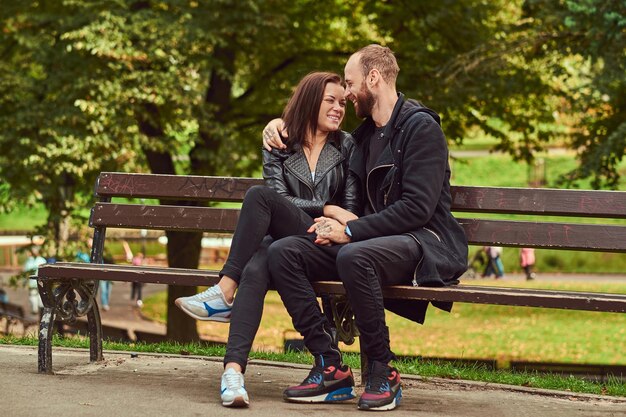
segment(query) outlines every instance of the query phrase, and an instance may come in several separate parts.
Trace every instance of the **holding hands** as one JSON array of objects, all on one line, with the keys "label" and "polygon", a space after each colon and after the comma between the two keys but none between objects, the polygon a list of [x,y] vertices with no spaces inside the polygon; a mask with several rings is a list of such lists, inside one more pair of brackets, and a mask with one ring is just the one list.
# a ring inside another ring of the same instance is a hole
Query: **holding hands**
[{"label": "holding hands", "polygon": [[349,243],[351,240],[349,236],[345,233],[346,226],[334,219],[326,217],[321,217],[314,219],[315,223],[308,229],[309,234],[315,232],[317,236],[315,243],[321,245],[342,244]]}]

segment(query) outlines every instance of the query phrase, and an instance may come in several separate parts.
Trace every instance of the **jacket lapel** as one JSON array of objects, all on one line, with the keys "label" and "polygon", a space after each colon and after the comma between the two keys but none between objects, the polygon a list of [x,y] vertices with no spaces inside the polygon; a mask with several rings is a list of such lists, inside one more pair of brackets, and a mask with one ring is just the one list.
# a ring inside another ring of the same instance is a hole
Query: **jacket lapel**
[{"label": "jacket lapel", "polygon": [[314,187],[313,181],[311,177],[311,173],[304,152],[300,149],[288,158],[284,162],[286,168],[300,181],[308,185],[313,189]]},{"label": "jacket lapel", "polygon": [[320,154],[316,167],[315,174],[315,178],[314,185],[317,186],[328,172],[340,163],[345,159],[341,152],[334,146],[330,143],[326,142]]}]

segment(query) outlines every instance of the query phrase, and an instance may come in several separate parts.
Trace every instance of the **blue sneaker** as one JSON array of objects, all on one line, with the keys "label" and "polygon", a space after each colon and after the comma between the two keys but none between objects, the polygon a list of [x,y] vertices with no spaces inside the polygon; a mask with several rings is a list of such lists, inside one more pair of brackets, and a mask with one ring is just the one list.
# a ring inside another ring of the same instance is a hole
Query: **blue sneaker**
[{"label": "blue sneaker", "polygon": [[247,407],[249,404],[249,397],[244,385],[244,378],[242,373],[228,367],[222,376],[221,383],[221,395],[222,405],[226,407]]},{"label": "blue sneaker", "polygon": [[214,285],[206,290],[193,296],[185,297],[181,297],[175,300],[175,304],[188,315],[198,320],[207,321],[229,322],[232,309],[232,303],[226,302],[223,293],[218,285]]},{"label": "blue sneaker", "polygon": [[365,389],[358,402],[358,408],[362,410],[382,411],[394,409],[399,405],[402,397],[402,388],[400,376],[397,370],[381,362],[373,361],[370,366]]},{"label": "blue sneaker", "polygon": [[312,403],[333,402],[349,400],[355,398],[354,385],[354,378],[351,370],[347,365],[337,366],[330,365],[324,368],[323,361],[316,358],[316,363],[308,375],[300,385],[287,388],[283,393],[283,397],[286,401],[293,402],[305,402]]}]

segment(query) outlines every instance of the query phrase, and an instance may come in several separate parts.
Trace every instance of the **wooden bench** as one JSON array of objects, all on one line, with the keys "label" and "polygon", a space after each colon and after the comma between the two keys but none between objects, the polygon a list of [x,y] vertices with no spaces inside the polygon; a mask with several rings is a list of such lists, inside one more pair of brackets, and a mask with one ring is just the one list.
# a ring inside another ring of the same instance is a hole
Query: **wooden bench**
[{"label": "wooden bench", "polygon": [[[98,201],[92,209],[89,225],[95,229],[91,264],[59,263],[39,267],[38,286],[45,306],[39,334],[39,372],[52,372],[51,341],[54,320],[74,321],[76,317],[87,315],[90,338],[90,360],[102,360],[102,330],[95,296],[99,280],[130,281],[175,285],[208,286],[218,282],[218,271],[118,265],[102,265],[102,255],[107,228],[153,229],[226,233],[234,231],[238,217],[239,209],[174,205],[157,205],[141,203],[112,202],[112,198],[169,200],[241,202],[248,187],[262,183],[261,179],[112,173],[102,173],[96,182],[95,193]],[[543,221],[528,221],[469,218],[459,218],[471,244],[615,252],[626,252],[626,226],[610,224],[583,224],[555,222],[548,216],[570,216],[600,219],[626,219],[626,192],[452,186],[453,208],[454,212],[510,214],[541,216]],[[384,289],[384,296],[391,298],[507,305],[624,313],[626,309],[626,295],[458,285],[444,288],[429,288],[406,286],[393,286]],[[337,282],[318,282],[314,284],[317,294],[324,297],[326,314],[333,316],[338,338],[348,344],[353,342],[356,332],[349,307],[345,301],[343,285]]]},{"label": "wooden bench", "polygon": [[27,317],[22,306],[8,302],[0,302],[0,319],[5,319],[3,334],[10,334],[13,326],[20,324],[22,325],[23,332],[25,335],[27,328],[34,325],[38,322],[29,317]]}]

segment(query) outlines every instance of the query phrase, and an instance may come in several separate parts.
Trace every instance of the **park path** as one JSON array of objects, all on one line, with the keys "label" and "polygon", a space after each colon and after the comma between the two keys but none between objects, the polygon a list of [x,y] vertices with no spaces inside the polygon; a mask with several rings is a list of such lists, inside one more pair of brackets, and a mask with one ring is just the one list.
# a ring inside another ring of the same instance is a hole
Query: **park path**
[{"label": "park path", "polygon": [[[128,352],[105,352],[105,361],[91,364],[85,350],[55,348],[53,355],[54,376],[37,374],[37,351],[35,347],[0,345],[0,378],[3,382],[2,411],[5,416],[20,417],[73,415],[106,417],[113,416],[121,417],[142,415],[157,416],[218,416],[249,415],[266,417],[287,416],[364,416],[356,408],[355,400],[339,404],[293,404],[282,401],[282,389],[305,378],[308,372],[307,366],[261,361],[251,361],[246,374],[246,385],[251,397],[251,407],[246,411],[223,408],[219,401],[219,381],[222,370],[221,358],[212,358],[172,355],[146,354],[132,355]],[[483,383],[403,376],[404,384],[404,396],[401,406],[389,415],[398,416],[536,417],[540,416],[563,417],[626,417],[626,398],[586,395]],[[363,391],[357,386],[357,394]]]}]

